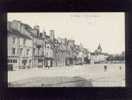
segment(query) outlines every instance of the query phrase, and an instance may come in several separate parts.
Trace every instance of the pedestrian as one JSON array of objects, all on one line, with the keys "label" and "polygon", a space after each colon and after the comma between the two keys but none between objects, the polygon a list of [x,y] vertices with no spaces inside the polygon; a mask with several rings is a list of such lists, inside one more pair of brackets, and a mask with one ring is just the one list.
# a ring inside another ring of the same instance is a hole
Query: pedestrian
[{"label": "pedestrian", "polygon": [[104,65],[104,71],[107,71],[107,67],[108,66]]},{"label": "pedestrian", "polygon": [[121,65],[120,67],[120,71],[122,69]]}]

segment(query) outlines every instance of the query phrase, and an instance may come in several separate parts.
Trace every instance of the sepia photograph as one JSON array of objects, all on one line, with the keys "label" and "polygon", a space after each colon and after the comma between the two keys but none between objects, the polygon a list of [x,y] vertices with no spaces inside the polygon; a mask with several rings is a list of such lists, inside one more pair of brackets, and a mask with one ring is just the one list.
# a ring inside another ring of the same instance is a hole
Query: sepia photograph
[{"label": "sepia photograph", "polygon": [[7,40],[8,68],[8,87],[43,87],[41,88],[48,87],[126,87],[125,76],[125,16],[125,12],[57,12],[51,13],[45,12],[41,13],[37,12],[27,12],[25,13],[15,12],[13,13],[7,13]]}]

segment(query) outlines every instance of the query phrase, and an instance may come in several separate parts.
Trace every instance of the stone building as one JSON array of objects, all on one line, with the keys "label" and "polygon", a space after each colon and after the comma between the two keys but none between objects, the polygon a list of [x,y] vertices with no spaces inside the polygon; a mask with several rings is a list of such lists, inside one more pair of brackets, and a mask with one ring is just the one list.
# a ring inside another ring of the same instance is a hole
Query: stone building
[{"label": "stone building", "polygon": [[102,50],[100,43],[98,47],[92,54],[91,52],[91,58],[90,56],[91,62],[92,63],[101,63],[105,62],[107,58],[109,55],[107,53],[103,53]]},{"label": "stone building", "polygon": [[32,27],[19,21],[15,20],[11,22],[8,22],[8,41],[12,41],[13,42],[8,42],[8,59],[9,63],[8,64],[11,70],[12,69],[27,68],[36,67],[40,68],[56,66],[66,66],[78,64],[84,64],[85,62],[85,58],[87,58],[88,54],[87,49],[83,48],[83,46],[81,45],[77,45],[75,44],[75,40],[69,40],[65,38],[55,38],[55,32],[54,30],[50,30],[49,33],[49,35],[47,35],[45,30],[42,32],[40,32],[40,27],[37,25],[32,28]]},{"label": "stone building", "polygon": [[75,63],[75,59],[73,58],[75,58],[74,51],[75,45],[75,41],[73,40],[67,40],[66,53],[66,65],[73,65]]},{"label": "stone building", "polygon": [[25,29],[26,26],[19,21],[13,20],[15,21],[9,22],[7,23],[8,35],[8,66],[9,70],[15,70],[23,68],[30,68],[32,65],[32,39],[29,34]]},{"label": "stone building", "polygon": [[45,41],[45,33],[43,32],[44,33],[40,33],[39,26],[37,25],[33,27],[32,35],[33,41],[33,65],[37,67],[41,68],[45,67],[44,62],[45,57],[44,56]]},{"label": "stone building", "polygon": [[55,44],[56,42],[56,49],[55,47],[56,51],[55,49],[56,52],[54,52],[55,54],[55,60],[56,58],[55,62],[56,60],[56,66],[65,66],[66,64],[66,54],[67,56],[66,49],[66,41],[67,43],[66,39],[61,38],[57,38]]},{"label": "stone building", "polygon": [[45,63],[45,67],[52,67],[54,62],[53,52],[54,46],[53,48],[54,38],[55,38],[54,35],[54,30],[50,30],[50,35],[49,36],[45,34],[45,45],[44,49]]},{"label": "stone building", "polygon": [[74,50],[75,48],[74,53],[76,59],[75,60],[75,64],[82,64],[89,63],[88,59],[89,61],[90,57],[89,59],[89,53],[87,49],[82,46],[84,45],[81,44],[79,45],[75,45],[75,46]]}]

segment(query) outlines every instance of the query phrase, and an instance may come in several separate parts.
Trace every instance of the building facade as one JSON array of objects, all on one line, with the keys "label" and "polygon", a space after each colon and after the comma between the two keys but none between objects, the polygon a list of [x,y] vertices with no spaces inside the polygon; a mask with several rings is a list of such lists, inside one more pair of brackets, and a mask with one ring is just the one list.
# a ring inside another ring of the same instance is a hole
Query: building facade
[{"label": "building facade", "polygon": [[10,22],[9,21],[7,25],[8,33],[8,68],[11,70],[15,70],[23,68],[30,68],[32,65],[32,39],[26,30],[24,30],[24,26],[25,27],[20,21],[13,20],[15,21]]},{"label": "building facade", "polygon": [[86,48],[84,48],[82,44],[78,45],[75,42],[75,40],[71,40],[64,38],[55,38],[55,32],[54,30],[50,30],[48,36],[45,30],[42,32],[40,32],[40,27],[37,25],[32,28],[32,27],[19,21],[15,20],[11,21],[13,22],[8,22],[8,64],[11,70],[12,69],[18,69],[31,68],[35,67],[40,68],[50,67],[57,66],[68,66],[82,64],[88,64],[90,61],[94,63],[104,61],[106,58],[108,56],[101,52],[103,51],[100,44],[94,53],[90,53]]},{"label": "building facade", "polygon": [[95,64],[93,63],[102,63],[106,62],[107,58],[109,55],[107,53],[103,53],[102,50],[100,43],[98,47],[93,53],[92,52],[90,57],[91,63]]}]

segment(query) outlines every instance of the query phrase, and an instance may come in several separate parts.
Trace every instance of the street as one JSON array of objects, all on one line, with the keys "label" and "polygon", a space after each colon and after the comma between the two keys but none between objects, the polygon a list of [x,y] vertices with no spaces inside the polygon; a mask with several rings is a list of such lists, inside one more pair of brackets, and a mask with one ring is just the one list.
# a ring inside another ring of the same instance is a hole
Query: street
[{"label": "street", "polygon": [[[46,68],[42,69],[41,68],[25,69],[17,71],[8,71],[8,82],[10,83],[9,87],[48,87],[124,87],[125,85],[125,64],[92,64],[88,65],[78,65],[58,67],[54,67],[47,69]],[[107,65],[107,69],[105,72],[104,69],[104,65]],[[121,70],[120,68],[121,65]]]}]

